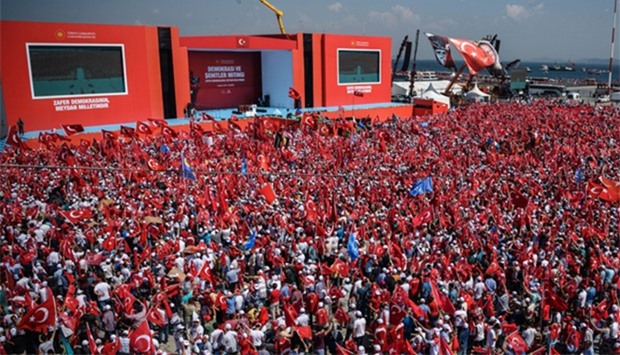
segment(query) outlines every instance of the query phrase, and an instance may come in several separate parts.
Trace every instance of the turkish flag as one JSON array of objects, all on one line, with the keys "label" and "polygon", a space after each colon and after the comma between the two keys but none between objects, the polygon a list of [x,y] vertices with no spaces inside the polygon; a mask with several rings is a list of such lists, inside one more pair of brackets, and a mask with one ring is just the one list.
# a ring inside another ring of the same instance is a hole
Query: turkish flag
[{"label": "turkish flag", "polygon": [[608,193],[608,201],[613,202],[620,201],[620,182],[614,181],[605,177],[606,176],[600,176],[600,180],[603,185],[607,189]]},{"label": "turkish flag", "polygon": [[151,135],[153,133],[151,129],[146,123],[139,121],[137,121],[136,125],[136,129],[138,133],[147,135]]},{"label": "turkish flag", "polygon": [[168,124],[167,123],[165,120],[161,119],[149,118],[148,120],[156,127],[160,127],[160,128]]},{"label": "turkish flag", "polygon": [[402,320],[406,315],[406,311],[400,306],[394,303],[393,302],[390,306],[390,315],[389,320],[391,325],[395,325],[400,324]]},{"label": "turkish flag", "polygon": [[147,161],[147,165],[150,170],[157,171],[164,171],[165,169],[166,168],[162,165],[156,160],[152,158]]},{"label": "turkish flag", "polygon": [[115,235],[112,235],[105,240],[103,241],[102,246],[105,250],[110,251],[114,250],[116,247],[116,239]]},{"label": "turkish flag", "polygon": [[310,326],[296,326],[295,329],[300,337],[300,338],[305,339],[312,339],[312,330]]},{"label": "turkish flag", "polygon": [[306,126],[312,129],[316,129],[317,121],[316,117],[315,117],[311,114],[307,113],[303,113],[302,116],[301,124],[304,126]]},{"label": "turkish flag", "polygon": [[543,300],[546,303],[550,305],[550,307],[558,311],[562,312],[567,310],[568,308],[568,304],[566,300],[551,290],[548,286],[545,290]]},{"label": "turkish flag", "polygon": [[159,310],[155,307],[151,307],[147,314],[147,320],[156,325],[160,327],[164,327],[166,323],[166,322],[163,316]]},{"label": "turkish flag", "polygon": [[318,214],[315,203],[312,199],[308,198],[305,203],[306,219],[311,222],[316,222],[317,218],[318,218]]},{"label": "turkish flag", "polygon": [[106,343],[101,350],[101,354],[105,354],[116,355],[119,350],[120,350],[121,346],[120,342],[120,338],[117,337],[115,341]]},{"label": "turkish flag", "polygon": [[524,340],[520,335],[518,331],[514,331],[506,337],[506,342],[507,342],[509,346],[511,346],[515,353],[520,354],[527,352],[528,348],[529,348]]},{"label": "turkish flag", "polygon": [[450,41],[462,55],[469,70],[471,75],[474,75],[495,63],[495,59],[488,55],[486,51],[479,46],[476,42],[470,40],[464,39],[449,38]]},{"label": "turkish flag", "polygon": [[423,225],[421,224],[430,223],[432,220],[433,215],[432,213],[432,209],[433,208],[429,207],[420,212],[419,214],[414,217],[413,222],[413,226],[416,227]]},{"label": "turkish flag", "polygon": [[170,127],[166,125],[161,127],[161,132],[163,136],[174,138],[178,136],[177,132]]},{"label": "turkish flag", "polygon": [[213,273],[212,273],[208,262],[204,262],[200,270],[197,275],[199,278],[210,282],[212,285],[216,285],[216,282]]},{"label": "turkish flag", "polygon": [[260,153],[262,154],[258,154],[256,159],[257,159],[258,162],[260,167],[265,170],[269,170],[269,161],[268,157],[264,154]]},{"label": "turkish flag", "polygon": [[88,323],[86,323],[87,327],[87,338],[90,352],[92,353],[90,354],[98,354],[97,347],[97,345],[90,329],[90,327]]},{"label": "turkish flag", "polygon": [[348,315],[343,309],[339,307],[334,314],[334,318],[341,324],[345,324],[349,322],[350,321],[350,317]]},{"label": "turkish flag", "polygon": [[587,195],[593,198],[598,198],[609,202],[613,202],[617,201],[613,193],[605,186],[600,185],[588,180],[586,187],[587,191],[586,190]]},{"label": "turkish flag", "polygon": [[288,96],[293,99],[296,100],[300,100],[301,98],[301,96],[298,91],[291,87],[290,87],[288,91]]},{"label": "turkish flag", "polygon": [[121,125],[120,128],[120,133],[124,136],[131,138],[133,138],[135,135],[135,129],[131,127]]},{"label": "turkish flag", "polygon": [[72,124],[64,125],[63,123],[62,127],[65,132],[67,136],[70,136],[77,133],[84,132],[84,127],[80,124]]},{"label": "turkish flag", "polygon": [[155,350],[152,343],[152,338],[150,329],[147,322],[143,322],[133,331],[132,331],[129,337],[130,339],[130,351],[140,354],[154,354]]},{"label": "turkish flag", "polygon": [[83,208],[83,209],[68,211],[60,212],[61,215],[66,219],[73,224],[75,224],[83,220],[88,219],[93,217],[93,215],[89,208]]},{"label": "turkish flag", "polygon": [[272,204],[276,199],[276,197],[275,193],[271,184],[265,184],[259,191],[259,193],[263,195],[265,198],[268,204]]},{"label": "turkish flag", "polygon": [[510,192],[510,196],[511,202],[515,207],[520,208],[526,208],[528,204],[529,201],[530,200],[518,191],[514,190]]},{"label": "turkish flag", "polygon": [[244,36],[240,37],[236,37],[236,46],[239,48],[247,48],[249,45],[249,38]]},{"label": "turkish flag", "polygon": [[360,91],[355,91],[354,90],[353,95],[359,97],[364,97],[364,93]]},{"label": "turkish flag", "polygon": [[293,306],[293,305],[287,303],[283,305],[283,311],[285,319],[286,326],[293,326],[298,315],[298,313],[294,307]]},{"label": "turkish flag", "polygon": [[33,308],[22,317],[17,327],[24,330],[30,330],[36,332],[43,332],[47,333],[49,326],[55,326],[57,321],[57,316],[55,302],[55,297],[49,297],[45,302]]},{"label": "turkish flag", "polygon": [[202,119],[206,121],[215,121],[215,117],[212,116],[204,112],[202,114]]},{"label": "turkish flag", "polygon": [[27,147],[19,136],[18,132],[16,127],[12,126],[10,128],[5,141],[7,145],[11,145],[13,148],[17,148],[28,149],[28,147]]},{"label": "turkish flag", "polygon": [[117,138],[116,133],[115,133],[111,131],[105,130],[101,130],[102,135],[102,139],[105,140],[112,140]]}]

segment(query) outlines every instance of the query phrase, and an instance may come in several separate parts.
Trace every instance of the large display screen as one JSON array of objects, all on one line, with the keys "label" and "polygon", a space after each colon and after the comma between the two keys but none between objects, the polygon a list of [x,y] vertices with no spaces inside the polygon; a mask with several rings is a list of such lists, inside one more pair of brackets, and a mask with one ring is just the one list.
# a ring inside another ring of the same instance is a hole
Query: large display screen
[{"label": "large display screen", "polygon": [[338,49],[338,84],[346,85],[347,84],[370,83],[380,83],[380,51],[374,50],[350,50]]},{"label": "large display screen", "polygon": [[32,98],[46,98],[126,94],[127,90],[125,70],[124,49],[123,45],[118,44],[112,45],[99,44],[95,45],[71,45],[27,44],[27,51],[29,64]]}]

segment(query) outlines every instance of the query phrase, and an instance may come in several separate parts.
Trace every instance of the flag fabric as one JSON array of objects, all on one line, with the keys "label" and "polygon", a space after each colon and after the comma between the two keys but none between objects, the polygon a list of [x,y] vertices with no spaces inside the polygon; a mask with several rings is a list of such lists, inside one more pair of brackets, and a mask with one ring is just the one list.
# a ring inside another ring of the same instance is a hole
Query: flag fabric
[{"label": "flag fabric", "polygon": [[347,245],[347,251],[350,258],[352,262],[356,262],[354,261],[359,258],[359,249],[358,244],[355,238],[355,235],[352,231],[349,236],[348,242]]},{"label": "flag fabric", "polygon": [[149,121],[153,126],[161,128],[162,127],[168,124],[167,123],[164,119],[149,118]]},{"label": "flag fabric", "polygon": [[296,100],[300,100],[301,98],[301,96],[298,91],[291,87],[290,87],[288,92],[288,96],[293,99]]},{"label": "flag fabric", "polygon": [[431,44],[434,52],[436,61],[441,65],[448,68],[452,68],[456,69],[456,66],[453,60],[450,49],[449,43],[449,39],[444,36],[435,35],[430,33],[425,33]]},{"label": "flag fabric", "polygon": [[519,330],[516,330],[510,334],[506,337],[506,341],[511,348],[513,349],[516,354],[522,354],[527,352],[528,348],[527,344],[524,340],[520,335],[518,331]]},{"label": "flag fabric", "polygon": [[135,129],[131,127],[121,125],[120,128],[120,133],[124,136],[129,138],[133,138],[135,135]]},{"label": "flag fabric", "polygon": [[136,129],[138,133],[146,135],[150,135],[153,133],[149,125],[143,122],[139,121],[137,121],[136,125]]},{"label": "flag fabric", "polygon": [[183,153],[181,153],[181,176],[188,179],[192,180],[196,180],[196,176],[187,159],[185,158]]},{"label": "flag fabric", "polygon": [[486,54],[492,60],[492,64],[486,67],[487,71],[495,78],[500,78],[504,77],[507,73],[504,68],[502,64],[498,53],[496,49],[492,43],[486,40],[482,40],[478,42],[478,45]]},{"label": "flag fabric", "polygon": [[243,157],[242,155],[241,170],[242,175],[247,175],[247,163],[245,155]]},{"label": "flag fabric", "polygon": [[101,354],[111,355],[115,355],[117,354],[121,347],[120,340],[118,336],[115,341],[106,343],[101,350]]},{"label": "flag fabric", "polygon": [[166,125],[165,125],[161,127],[161,134],[166,137],[176,138],[178,135],[178,134],[175,130],[170,127]]},{"label": "flag fabric", "polygon": [[162,314],[157,307],[153,306],[152,306],[147,313],[147,317],[146,317],[148,321],[160,327],[164,327],[166,325],[166,321]]},{"label": "flag fabric", "polygon": [[27,148],[25,144],[19,136],[16,126],[12,126],[12,128],[11,126],[7,135],[5,143],[8,145],[10,145],[14,148],[20,148],[25,149]]},{"label": "flag fabric", "polygon": [[250,235],[249,239],[244,246],[244,250],[250,250],[255,246],[256,242],[256,235],[257,235],[256,231],[253,230]]},{"label": "flag fabric", "polygon": [[151,332],[148,325],[148,322],[143,322],[133,331],[132,331],[129,337],[130,339],[130,351],[141,354],[149,354],[154,353],[153,349]]},{"label": "flag fabric", "polygon": [[104,140],[111,140],[116,139],[117,136],[116,135],[114,132],[106,130],[101,130],[102,138]]},{"label": "flag fabric", "polygon": [[578,184],[582,182],[583,181],[583,177],[581,168],[578,168],[575,173],[575,183]]},{"label": "flag fabric", "polygon": [[276,199],[276,197],[275,193],[271,184],[265,184],[259,191],[260,194],[264,196],[268,204],[272,204]]},{"label": "flag fabric", "polygon": [[463,57],[471,75],[475,75],[482,70],[494,64],[495,60],[484,51],[476,42],[465,39],[449,38],[450,41],[461,54]]},{"label": "flag fabric", "polygon": [[64,348],[64,353],[67,355],[74,355],[74,352],[70,343],[66,337],[65,338],[64,332],[60,332],[61,336],[61,341],[62,345]]},{"label": "flag fabric", "polygon": [[66,124],[68,125],[63,124],[62,127],[68,137],[69,136],[82,132],[84,132],[84,127],[80,124]]},{"label": "flag fabric", "polygon": [[63,217],[73,224],[75,224],[83,220],[88,219],[93,217],[93,215],[90,209],[86,208],[84,208],[77,210],[65,211],[60,213]]},{"label": "flag fabric", "polygon": [[359,97],[363,97],[364,95],[364,93],[360,91],[355,91],[354,90],[353,95]]},{"label": "flag fabric", "polygon": [[147,161],[147,165],[150,170],[157,171],[164,171],[166,168],[162,165],[155,159],[152,158]]},{"label": "flag fabric", "polygon": [[416,196],[431,192],[433,191],[433,186],[432,179],[433,178],[429,177],[424,178],[424,179],[416,181],[410,190],[410,195],[415,196]]},{"label": "flag fabric", "polygon": [[90,329],[89,323],[86,323],[87,327],[87,337],[89,349],[91,354],[98,354],[97,345]]},{"label": "flag fabric", "polygon": [[29,330],[36,332],[47,332],[50,326],[55,326],[57,322],[57,317],[55,301],[55,297],[49,297],[46,301],[37,306],[30,309],[21,319],[21,320],[17,326],[18,329]]}]

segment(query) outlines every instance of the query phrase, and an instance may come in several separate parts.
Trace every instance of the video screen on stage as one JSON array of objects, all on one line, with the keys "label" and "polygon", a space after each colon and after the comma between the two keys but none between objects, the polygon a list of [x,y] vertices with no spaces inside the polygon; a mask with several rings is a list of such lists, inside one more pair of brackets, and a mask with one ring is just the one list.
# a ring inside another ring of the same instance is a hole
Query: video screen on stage
[{"label": "video screen on stage", "polygon": [[379,83],[380,83],[380,51],[372,50],[350,50],[338,49],[338,84]]},{"label": "video screen on stage", "polygon": [[46,98],[127,94],[124,52],[124,45],[64,45],[28,44],[27,47],[32,94],[33,98]]}]

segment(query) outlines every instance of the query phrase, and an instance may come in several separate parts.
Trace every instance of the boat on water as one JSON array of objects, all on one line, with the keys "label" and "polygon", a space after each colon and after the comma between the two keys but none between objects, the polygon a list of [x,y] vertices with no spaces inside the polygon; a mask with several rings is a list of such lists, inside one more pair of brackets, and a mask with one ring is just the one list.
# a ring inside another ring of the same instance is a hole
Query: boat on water
[{"label": "boat on water", "polygon": [[549,69],[548,65],[544,64],[542,66],[541,64],[540,70],[544,71],[548,71]]},{"label": "boat on water", "polygon": [[548,70],[551,71],[574,71],[574,67],[567,65],[557,65],[558,64],[548,67]]}]

